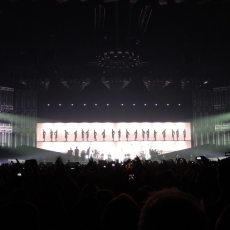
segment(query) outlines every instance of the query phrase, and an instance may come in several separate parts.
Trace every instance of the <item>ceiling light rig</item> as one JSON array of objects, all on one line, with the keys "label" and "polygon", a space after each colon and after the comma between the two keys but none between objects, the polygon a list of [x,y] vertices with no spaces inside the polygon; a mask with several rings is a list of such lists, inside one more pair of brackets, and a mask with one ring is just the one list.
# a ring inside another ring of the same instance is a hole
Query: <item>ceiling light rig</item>
[{"label": "ceiling light rig", "polygon": [[134,53],[133,51],[112,50],[110,51],[105,51],[97,56],[96,57],[96,62],[95,64],[100,67],[106,68],[119,69],[124,69],[133,68],[142,65],[139,55]]},{"label": "ceiling light rig", "polygon": [[199,88],[211,82],[211,79],[210,78],[206,79],[194,78],[182,78],[181,81],[181,86],[183,91],[191,91]]},{"label": "ceiling light rig", "polygon": [[172,79],[163,79],[155,78],[149,77],[151,78],[145,77],[143,78],[143,82],[147,89],[152,95],[152,93],[156,93],[158,92],[168,85],[172,82]]},{"label": "ceiling light rig", "polygon": [[42,92],[47,91],[48,91],[49,86],[50,82],[50,79],[48,78],[41,79],[31,78],[33,79],[29,78],[27,79],[21,78],[19,81],[20,84],[24,85],[33,90],[42,91]]},{"label": "ceiling light rig", "polygon": [[70,90],[70,91],[75,92],[77,93],[81,91],[90,83],[90,79],[88,78],[83,79],[79,80],[79,79],[61,78],[60,81],[60,83]]},{"label": "ceiling light rig", "polygon": [[131,81],[131,76],[129,79],[125,78],[107,78],[103,77],[102,76],[101,81],[110,91],[120,91],[126,87]]}]

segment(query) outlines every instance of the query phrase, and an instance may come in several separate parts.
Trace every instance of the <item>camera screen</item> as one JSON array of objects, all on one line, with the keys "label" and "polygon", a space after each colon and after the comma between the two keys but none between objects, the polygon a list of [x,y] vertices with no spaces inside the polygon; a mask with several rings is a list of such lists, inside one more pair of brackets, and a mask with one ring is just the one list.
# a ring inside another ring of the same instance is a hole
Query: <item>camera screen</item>
[{"label": "camera screen", "polygon": [[133,180],[134,178],[134,174],[129,174],[129,180]]}]

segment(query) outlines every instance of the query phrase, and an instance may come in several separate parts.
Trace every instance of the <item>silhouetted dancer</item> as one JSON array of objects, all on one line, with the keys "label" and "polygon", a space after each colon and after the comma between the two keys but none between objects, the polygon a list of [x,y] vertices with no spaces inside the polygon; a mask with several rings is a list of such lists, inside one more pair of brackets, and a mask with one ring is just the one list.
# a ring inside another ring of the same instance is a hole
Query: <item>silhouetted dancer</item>
[{"label": "silhouetted dancer", "polygon": [[145,137],[145,132],[142,128],[142,134],[143,142]]},{"label": "silhouetted dancer", "polygon": [[85,131],[84,133],[83,128],[81,133],[82,137],[82,141],[84,141],[84,137]]},{"label": "silhouetted dancer", "polygon": [[149,128],[146,132],[147,138],[148,141],[149,139]]},{"label": "silhouetted dancer", "polygon": [[162,133],[164,141],[165,141],[166,135],[166,128]]},{"label": "silhouetted dancer", "polygon": [[121,130],[119,128],[118,135],[118,139],[120,142],[121,134]]},{"label": "silhouetted dancer", "polygon": [[77,129],[74,133],[74,141],[77,141]]},{"label": "silhouetted dancer", "polygon": [[128,142],[129,134],[129,133],[127,129],[126,130],[126,139]]},{"label": "silhouetted dancer", "polygon": [[179,138],[179,129],[177,129],[176,132],[177,142]]},{"label": "silhouetted dancer", "polygon": [[89,134],[89,130],[87,130],[86,134],[86,138],[88,142]]},{"label": "silhouetted dancer", "polygon": [[174,142],[174,140],[175,132],[172,128],[172,136]]},{"label": "silhouetted dancer", "polygon": [[183,130],[184,142],[186,139],[186,129]]},{"label": "silhouetted dancer", "polygon": [[85,150],[83,150],[82,149],[81,154],[80,158],[81,156],[81,161],[85,161],[85,158],[86,154]]},{"label": "silhouetted dancer", "polygon": [[97,133],[94,129],[94,141],[97,141]]},{"label": "silhouetted dancer", "polygon": [[43,141],[45,141],[45,139],[46,133],[44,129],[43,130]]},{"label": "silhouetted dancer", "polygon": [[65,130],[65,141],[67,141],[69,133]]},{"label": "silhouetted dancer", "polygon": [[112,128],[112,138],[114,142],[114,138],[115,132]]},{"label": "silhouetted dancer", "polygon": [[103,141],[105,140],[105,129],[102,133]]},{"label": "silhouetted dancer", "polygon": [[57,129],[54,133],[55,139],[56,142],[57,140],[58,134],[58,130]]},{"label": "silhouetted dancer", "polygon": [[157,133],[155,129],[154,131],[154,139],[156,142],[157,138]]},{"label": "silhouetted dancer", "polygon": [[78,161],[79,159],[79,150],[77,146],[74,151],[75,153],[75,160]]},{"label": "silhouetted dancer", "polygon": [[73,151],[72,148],[70,148],[67,153],[67,160],[70,160],[71,159],[73,155]]},{"label": "silhouetted dancer", "polygon": [[53,136],[53,132],[54,131],[50,130],[50,137],[52,143]]},{"label": "silhouetted dancer", "polygon": [[137,138],[137,129],[134,133],[134,139],[136,142]]}]

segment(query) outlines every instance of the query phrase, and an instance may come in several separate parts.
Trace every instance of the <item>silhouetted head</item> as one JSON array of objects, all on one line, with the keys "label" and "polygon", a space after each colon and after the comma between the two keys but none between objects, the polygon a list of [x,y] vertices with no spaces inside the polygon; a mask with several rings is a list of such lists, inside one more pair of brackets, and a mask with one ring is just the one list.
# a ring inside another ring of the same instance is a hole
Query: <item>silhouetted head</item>
[{"label": "silhouetted head", "polygon": [[104,211],[102,215],[102,229],[105,230],[118,230],[116,229],[123,230],[137,230],[137,227],[138,219],[140,212],[140,207],[129,195],[125,194],[121,194],[115,198],[108,203],[105,207]]},{"label": "silhouetted head", "polygon": [[195,197],[187,193],[182,192],[174,188],[172,189],[167,189],[156,193],[147,200],[141,212],[139,223],[139,230],[167,230],[171,229],[182,230],[205,230],[209,229],[207,219],[202,207]]},{"label": "silhouetted head", "polygon": [[230,158],[226,158],[224,159],[219,162],[218,171],[218,178],[219,184],[222,190],[230,190],[230,182],[229,178],[230,172]]},{"label": "silhouetted head", "polygon": [[229,220],[230,212],[230,205],[228,205],[223,211],[218,219],[216,223],[216,228],[214,229],[219,230],[229,230],[230,228],[230,218]]}]

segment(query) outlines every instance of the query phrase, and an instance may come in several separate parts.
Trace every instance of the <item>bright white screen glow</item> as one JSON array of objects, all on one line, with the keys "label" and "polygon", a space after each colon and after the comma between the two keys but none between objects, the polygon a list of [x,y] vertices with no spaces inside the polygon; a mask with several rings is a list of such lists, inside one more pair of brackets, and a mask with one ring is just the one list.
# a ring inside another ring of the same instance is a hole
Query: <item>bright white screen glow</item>
[{"label": "bright white screen glow", "polygon": [[[90,151],[96,150],[105,155],[112,154],[112,159],[123,159],[125,154],[130,154],[132,158],[140,154],[141,151],[145,153],[147,158],[150,149],[155,149],[159,151],[163,154],[184,149],[191,147],[191,132],[190,123],[179,122],[175,123],[169,122],[162,123],[158,122],[151,123],[147,122],[139,123],[134,122],[132,123],[128,123],[122,122],[124,123],[37,123],[37,147],[40,148],[65,153],[71,148],[75,149],[77,146],[79,150],[87,150],[90,146]],[[54,133],[57,129],[58,131],[57,141],[56,142],[54,134],[51,143],[50,134],[51,129]],[[146,133],[143,142],[142,129],[146,132],[149,128],[149,137],[148,141]],[[89,130],[88,142],[85,133],[83,142],[81,133],[83,129],[84,133]],[[65,130],[69,133],[67,141],[65,141]],[[94,129],[97,133],[97,141],[94,141]],[[118,139],[118,130],[121,130],[120,142]],[[112,129],[115,131],[114,142],[112,138]],[[105,141],[103,141],[102,133],[105,129]],[[179,136],[177,142],[176,130],[179,129]],[[43,130],[46,132],[45,141],[43,141]],[[77,129],[77,140],[75,141],[74,133]],[[154,138],[154,130],[157,131],[156,142]],[[129,133],[129,137],[127,142],[126,135],[126,129]],[[165,142],[162,132],[166,130]],[[172,135],[172,130],[175,130],[174,141]],[[186,136],[184,141],[183,131],[186,130]],[[135,141],[135,132],[137,130],[137,138]]]}]

